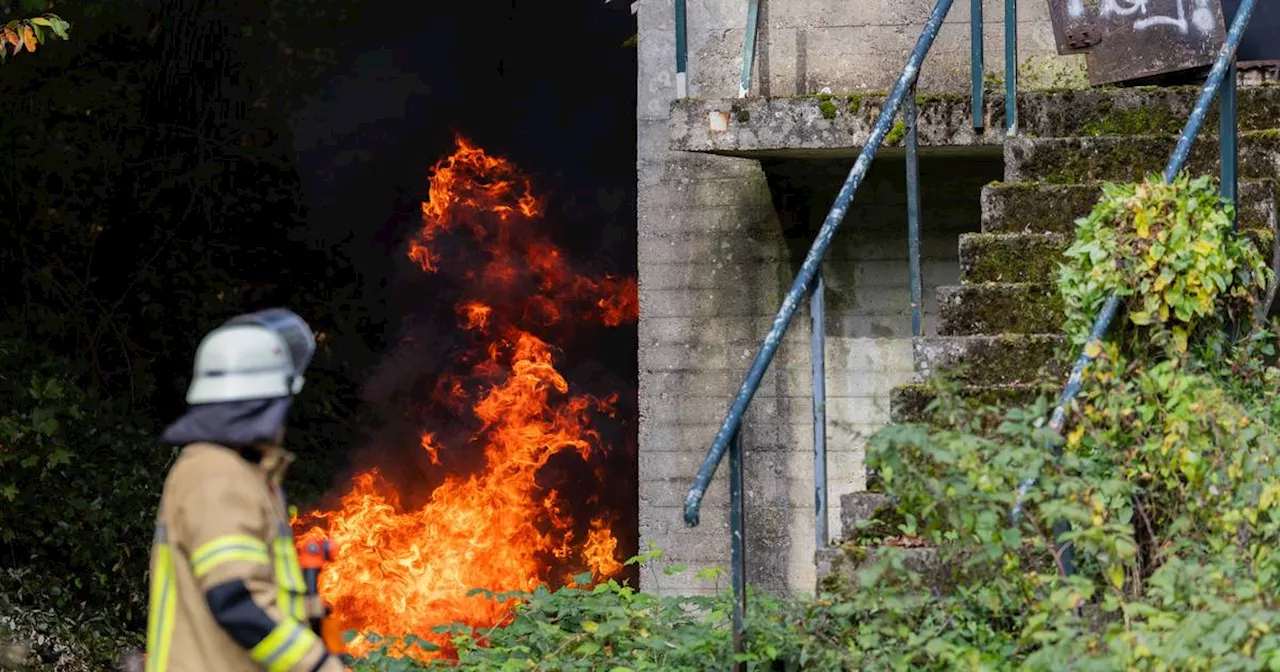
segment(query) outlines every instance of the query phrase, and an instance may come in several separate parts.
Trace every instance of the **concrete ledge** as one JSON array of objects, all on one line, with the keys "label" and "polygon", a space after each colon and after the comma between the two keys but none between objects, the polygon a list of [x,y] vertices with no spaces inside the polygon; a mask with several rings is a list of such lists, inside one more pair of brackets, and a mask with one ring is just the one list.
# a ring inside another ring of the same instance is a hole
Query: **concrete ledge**
[{"label": "concrete ledge", "polygon": [[[867,140],[887,97],[884,93],[793,97],[702,100],[693,99],[672,102],[669,119],[670,149],[754,158],[855,156]],[[1028,137],[1050,137],[1178,134],[1189,115],[1198,92],[1198,87],[1139,87],[1133,88],[1023,92],[1019,101],[1021,132]],[[922,94],[917,97],[920,116],[920,144],[924,148],[992,146],[1004,143],[1004,95],[989,94],[984,101],[983,130],[974,131],[970,97],[956,94]],[[1239,125],[1243,132],[1280,127],[1280,86],[1261,86],[1240,89]],[[886,139],[885,149],[902,148],[904,130],[900,124]],[[1216,104],[1204,128],[1216,129]]]}]

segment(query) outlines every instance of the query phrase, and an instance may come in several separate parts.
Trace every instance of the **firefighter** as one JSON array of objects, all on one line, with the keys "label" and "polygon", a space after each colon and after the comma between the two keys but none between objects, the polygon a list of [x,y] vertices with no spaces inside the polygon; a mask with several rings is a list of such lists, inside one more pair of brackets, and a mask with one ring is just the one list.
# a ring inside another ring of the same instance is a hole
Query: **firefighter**
[{"label": "firefighter", "polygon": [[311,328],[297,315],[285,309],[271,309],[234,318],[206,335],[197,349],[185,415],[164,430],[163,441],[183,447],[164,482],[151,558],[146,672],[338,672],[346,669],[306,624],[320,615],[318,599],[307,597],[289,522],[288,506],[281,484],[293,457],[282,448],[286,415],[294,395],[302,389],[303,374],[316,348]]}]

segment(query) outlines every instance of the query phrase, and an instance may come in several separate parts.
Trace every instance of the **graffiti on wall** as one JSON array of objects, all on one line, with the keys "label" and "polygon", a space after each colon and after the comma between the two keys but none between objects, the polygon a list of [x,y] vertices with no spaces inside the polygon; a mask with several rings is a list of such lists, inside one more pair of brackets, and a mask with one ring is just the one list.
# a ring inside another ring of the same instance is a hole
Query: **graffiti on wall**
[{"label": "graffiti on wall", "polygon": [[1049,0],[1058,54],[1086,54],[1091,84],[1095,85],[1134,80],[1200,68],[1210,63],[1226,35],[1220,0]]},{"label": "graffiti on wall", "polygon": [[[1102,0],[1100,14],[1101,18],[1122,17],[1133,17],[1133,29],[1138,30],[1145,30],[1154,26],[1172,26],[1185,35],[1193,28],[1200,34],[1211,34],[1217,26],[1217,20],[1210,6],[1210,0],[1169,0],[1158,2],[1154,0]],[[1083,0],[1071,0],[1073,17],[1076,4],[1080,6],[1081,16],[1083,15]],[[1189,1],[1192,6],[1189,14],[1187,5]]]}]

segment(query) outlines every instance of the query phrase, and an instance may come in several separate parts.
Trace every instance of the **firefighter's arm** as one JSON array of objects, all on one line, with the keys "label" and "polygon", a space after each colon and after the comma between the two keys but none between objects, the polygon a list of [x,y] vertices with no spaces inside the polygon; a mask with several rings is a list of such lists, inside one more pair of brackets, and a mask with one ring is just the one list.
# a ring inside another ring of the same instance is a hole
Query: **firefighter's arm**
[{"label": "firefighter's arm", "polygon": [[234,476],[214,476],[203,477],[183,500],[180,510],[180,542],[189,559],[194,576],[216,621],[267,672],[338,672],[345,669],[339,661],[328,654],[318,636],[305,625],[285,615],[277,603],[277,588],[268,541],[271,537],[271,525],[258,501],[254,485]]}]

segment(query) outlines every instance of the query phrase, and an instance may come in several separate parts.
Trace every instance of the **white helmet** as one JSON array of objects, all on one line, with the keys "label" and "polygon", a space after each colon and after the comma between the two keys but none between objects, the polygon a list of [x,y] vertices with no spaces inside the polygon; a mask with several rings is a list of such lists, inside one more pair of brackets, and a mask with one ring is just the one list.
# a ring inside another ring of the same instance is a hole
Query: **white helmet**
[{"label": "white helmet", "polygon": [[301,318],[289,310],[276,308],[236,317],[212,331],[203,339],[196,352],[193,377],[186,399],[189,405],[245,400],[285,398],[302,391],[303,375],[315,351],[315,340],[310,328]]}]

